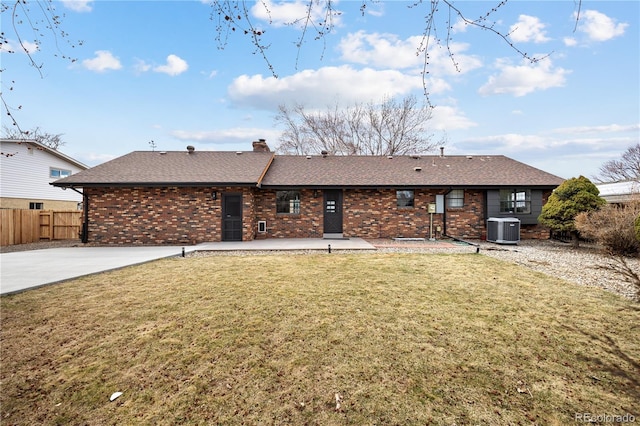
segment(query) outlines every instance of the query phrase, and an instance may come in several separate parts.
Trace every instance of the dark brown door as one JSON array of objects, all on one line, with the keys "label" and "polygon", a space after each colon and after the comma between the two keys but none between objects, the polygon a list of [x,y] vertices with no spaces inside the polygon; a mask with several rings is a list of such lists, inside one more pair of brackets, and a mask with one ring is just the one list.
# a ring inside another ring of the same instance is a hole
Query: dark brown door
[{"label": "dark brown door", "polygon": [[222,224],[222,241],[242,241],[242,194],[223,194],[222,205],[223,206],[222,213],[223,217]]},{"label": "dark brown door", "polygon": [[324,190],[324,228],[323,232],[326,234],[337,233],[343,233],[343,209],[342,205],[343,195],[342,190]]}]

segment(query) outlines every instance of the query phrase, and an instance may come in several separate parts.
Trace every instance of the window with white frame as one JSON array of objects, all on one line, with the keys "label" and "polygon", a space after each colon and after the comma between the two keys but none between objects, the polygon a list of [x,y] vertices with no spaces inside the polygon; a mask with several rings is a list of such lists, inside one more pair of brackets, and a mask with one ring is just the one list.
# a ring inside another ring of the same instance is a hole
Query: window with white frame
[{"label": "window with white frame", "polygon": [[300,214],[300,191],[292,190],[286,191],[276,191],[276,212],[279,213]]},{"label": "window with white frame", "polygon": [[460,189],[451,190],[446,196],[447,204],[447,208],[462,208],[464,205],[464,190]]},{"label": "window with white frame", "polygon": [[397,202],[397,208],[413,208],[415,204],[414,191],[412,190],[396,190]]},{"label": "window with white frame", "polygon": [[500,192],[500,213],[525,214],[531,214],[531,191],[527,189],[502,189]]},{"label": "window with white frame", "polygon": [[50,178],[54,178],[57,179],[67,177],[71,175],[71,171],[69,170],[62,169],[56,168],[50,168]]}]

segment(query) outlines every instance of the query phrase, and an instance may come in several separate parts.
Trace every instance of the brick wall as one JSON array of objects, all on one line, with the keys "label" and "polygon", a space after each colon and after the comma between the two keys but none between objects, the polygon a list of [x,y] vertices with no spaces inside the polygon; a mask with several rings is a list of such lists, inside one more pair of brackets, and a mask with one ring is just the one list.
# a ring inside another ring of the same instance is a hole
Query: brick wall
[{"label": "brick wall", "polygon": [[[320,238],[323,234],[323,192],[319,190],[300,190],[301,214],[276,214],[276,191],[253,188],[230,187],[222,188],[170,188],[85,188],[89,198],[89,241],[104,244],[191,244],[221,241],[222,229],[222,193],[241,193],[243,197],[243,241],[259,238]],[[434,214],[431,234],[428,204],[436,202],[436,194],[443,194],[442,190],[414,190],[415,204],[413,208],[398,208],[395,189],[357,189],[343,191],[343,230],[346,237],[379,238],[440,238],[444,229],[443,214]],[[484,192],[480,190],[465,190],[464,209],[447,209],[447,234],[456,237],[474,239],[486,238],[484,203]],[[520,238],[549,238],[549,229],[538,225],[522,225]],[[257,234],[257,221],[267,221],[267,234]],[[217,200],[213,200],[211,193],[215,190],[218,194]],[[545,202],[551,192],[542,195]]]},{"label": "brick wall", "polygon": [[[89,242],[104,244],[193,244],[210,241],[220,241],[222,224],[221,213],[221,192],[239,192],[243,194],[243,216],[252,218],[253,212],[252,202],[253,188],[184,188],[170,187],[168,188],[85,188],[85,192],[89,195]],[[243,240],[253,239],[254,226],[252,221],[248,220],[243,223]],[[217,200],[213,200],[211,194],[214,189],[218,192]]]},{"label": "brick wall", "polygon": [[480,239],[486,236],[486,230],[484,206],[484,191],[476,190],[464,190],[464,206],[461,208],[447,208],[446,218],[447,224],[446,230],[448,235],[454,237],[474,239]]},{"label": "brick wall", "polygon": [[[343,228],[345,236],[369,238],[419,237],[429,238],[429,215],[427,211],[428,204],[435,202],[435,191],[415,191],[415,208],[397,208],[396,189],[375,190],[371,189],[344,190],[343,197]],[[300,214],[276,214],[276,190],[263,190],[256,194],[256,221],[263,220],[267,221],[267,232],[265,238],[320,238],[323,234],[323,192],[319,190],[300,190],[301,207]],[[442,215],[435,214],[434,219],[434,233],[437,226],[442,227]]]},{"label": "brick wall", "polygon": [[[377,238],[431,238],[440,238],[444,231],[444,214],[434,214],[432,227],[427,205],[436,202],[436,194],[444,194],[444,190],[414,190],[415,204],[413,208],[397,208],[396,189],[355,189],[343,191],[343,232],[346,237]],[[267,220],[267,233],[257,235],[258,238],[320,238],[323,234],[323,197],[322,190],[300,190],[301,206],[300,214],[276,214],[276,190],[262,190],[256,193],[256,220]],[[447,234],[456,237],[474,239],[486,239],[486,229],[484,205],[485,195],[483,190],[465,190],[464,208],[446,208]],[[536,238],[546,239],[549,235],[548,229],[539,225],[522,225],[521,230],[521,239]],[[550,192],[543,195],[545,203]]]},{"label": "brick wall", "polygon": [[276,190],[261,190],[256,193],[255,202],[255,216],[256,222],[263,220],[267,222],[267,231],[265,235],[258,235],[258,237],[275,238],[321,238],[323,234],[323,196],[322,191],[316,191],[304,189],[300,191],[300,214],[276,213]]}]

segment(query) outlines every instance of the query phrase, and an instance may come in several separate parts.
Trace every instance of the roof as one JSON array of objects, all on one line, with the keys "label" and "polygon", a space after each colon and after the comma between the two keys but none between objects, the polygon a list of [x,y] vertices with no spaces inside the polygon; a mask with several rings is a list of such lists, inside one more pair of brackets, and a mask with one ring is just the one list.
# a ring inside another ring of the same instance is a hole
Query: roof
[{"label": "roof", "polygon": [[517,186],[556,188],[564,179],[504,156],[397,156],[391,157],[369,156],[310,156],[278,155],[268,152],[195,151],[191,153],[184,151],[161,152],[137,151],[52,183],[56,186],[192,186],[247,185],[277,188],[296,187],[491,187]]},{"label": "roof", "polygon": [[83,170],[90,168],[88,166],[73,158],[68,156],[57,150],[49,147],[41,143],[34,140],[22,139],[0,139],[0,142],[5,143],[26,144],[34,146],[37,149],[46,152],[67,162]]},{"label": "roof", "polygon": [[350,186],[369,187],[393,186],[418,187],[484,187],[517,186],[554,188],[563,182],[562,178],[504,156],[395,156],[391,157],[369,156],[283,156],[277,155],[274,160],[263,182],[263,187],[298,187],[329,186],[342,187]]},{"label": "roof", "polygon": [[273,158],[273,153],[265,152],[198,151],[189,152],[185,151],[135,151],[128,154],[65,178],[53,182],[53,186],[70,187],[109,186],[191,186],[242,185],[258,185]]},{"label": "roof", "polygon": [[633,180],[603,183],[595,184],[600,191],[599,195],[610,203],[616,203],[628,201],[631,199],[633,194],[640,194],[640,181]]}]

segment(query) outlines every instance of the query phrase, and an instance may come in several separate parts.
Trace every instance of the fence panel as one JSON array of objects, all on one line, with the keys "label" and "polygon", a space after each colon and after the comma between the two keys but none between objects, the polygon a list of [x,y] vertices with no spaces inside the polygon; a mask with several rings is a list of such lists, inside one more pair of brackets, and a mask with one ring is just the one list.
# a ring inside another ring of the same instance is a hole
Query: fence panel
[{"label": "fence panel", "polygon": [[82,223],[82,211],[57,211],[53,213],[52,221],[53,231],[53,240],[70,239],[78,239]]},{"label": "fence panel", "polygon": [[82,211],[50,211],[34,210],[0,209],[0,246],[37,242],[43,239],[49,240],[76,239],[80,232],[82,224]]},{"label": "fence panel", "polygon": [[39,221],[39,233],[40,239],[52,240],[53,236],[52,230],[53,220],[53,211],[40,211]]},{"label": "fence panel", "polygon": [[39,227],[40,221],[40,214],[38,210],[0,210],[0,241],[1,245],[6,245],[21,244],[40,241],[40,231]]}]

